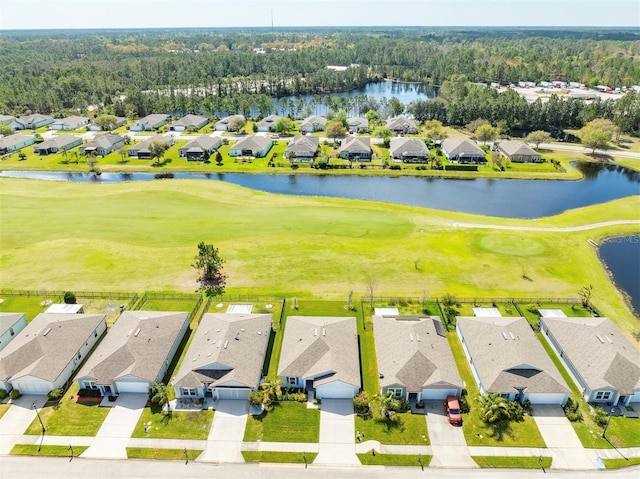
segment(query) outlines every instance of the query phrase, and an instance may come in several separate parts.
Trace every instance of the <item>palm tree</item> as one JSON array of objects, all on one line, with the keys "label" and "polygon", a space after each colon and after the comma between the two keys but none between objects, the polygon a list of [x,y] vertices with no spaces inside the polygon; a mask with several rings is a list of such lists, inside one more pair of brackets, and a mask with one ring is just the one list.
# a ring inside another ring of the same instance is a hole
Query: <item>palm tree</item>
[{"label": "palm tree", "polygon": [[495,424],[500,422],[510,420],[510,415],[508,401],[506,398],[502,397],[497,393],[490,393],[478,397],[481,408],[480,419],[487,424]]},{"label": "palm tree", "polygon": [[267,411],[271,411],[273,403],[277,401],[281,396],[281,386],[283,382],[280,378],[273,379],[267,378],[260,385],[260,391],[262,394],[262,402],[263,408]]},{"label": "palm tree", "polygon": [[387,419],[390,419],[392,414],[401,406],[398,399],[394,397],[393,392],[389,391],[385,396],[379,394],[374,397],[374,401],[379,404],[379,410],[381,415]]}]

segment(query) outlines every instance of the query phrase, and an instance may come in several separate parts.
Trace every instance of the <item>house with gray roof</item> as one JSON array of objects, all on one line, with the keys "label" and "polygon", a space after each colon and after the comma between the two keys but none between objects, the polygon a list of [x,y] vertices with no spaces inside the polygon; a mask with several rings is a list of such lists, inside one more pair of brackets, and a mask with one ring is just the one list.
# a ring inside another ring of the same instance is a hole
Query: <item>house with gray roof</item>
[{"label": "house with gray roof", "polygon": [[214,127],[216,131],[234,131],[234,129],[230,128],[230,124],[234,118],[239,118],[243,120],[246,120],[243,115],[231,115],[221,119],[215,123]]},{"label": "house with gray roof", "polygon": [[93,140],[83,145],[79,150],[87,154],[94,154],[97,156],[103,157],[121,148],[125,145],[125,140],[123,136],[116,134],[103,134],[99,135],[96,135]]},{"label": "house with gray roof", "polygon": [[[127,118],[125,117],[116,117],[116,121],[112,124],[108,126],[107,130],[111,131],[127,124]],[[102,127],[92,122],[92,123],[89,124],[88,129],[91,131],[102,131],[103,129]]]},{"label": "house with gray roof", "polygon": [[31,129],[35,130],[35,129],[54,123],[54,118],[50,116],[46,115],[36,114],[26,115],[19,117],[15,119],[10,122],[10,126],[15,130]]},{"label": "house with gray roof", "polygon": [[25,313],[14,313],[2,312],[0,315],[0,351],[2,351],[16,336],[21,331],[27,326]]},{"label": "house with gray roof", "polygon": [[263,136],[250,135],[241,139],[231,146],[227,154],[232,157],[244,156],[257,157],[265,157],[268,153],[273,143],[271,139]]},{"label": "house with gray roof", "polygon": [[486,152],[479,147],[476,142],[465,138],[454,138],[444,140],[441,145],[441,148],[446,157],[449,161],[463,163],[487,163]]},{"label": "house with gray roof", "polygon": [[538,163],[543,161],[539,153],[534,150],[525,143],[521,141],[513,140],[503,140],[498,142],[496,146],[499,153],[513,162],[522,163]]},{"label": "house with gray roof", "polygon": [[292,162],[312,162],[316,155],[319,147],[319,137],[315,136],[298,135],[292,138],[289,142],[285,150],[284,155],[287,158]]},{"label": "house with gray roof", "polygon": [[204,160],[218,149],[221,145],[221,138],[217,136],[202,135],[188,143],[179,149],[179,156],[185,158],[189,161],[200,161]]},{"label": "house with gray roof", "polygon": [[151,152],[149,148],[152,142],[162,142],[166,143],[171,146],[174,144],[174,139],[170,136],[160,135],[156,135],[132,146],[127,151],[128,156],[135,157],[142,159],[151,159]]},{"label": "house with gray roof", "polygon": [[10,135],[0,138],[0,154],[5,154],[17,151],[27,146],[31,145],[35,143],[35,136],[31,135],[26,135],[19,133],[14,134]]},{"label": "house with gray roof", "polygon": [[62,119],[57,119],[51,124],[50,128],[53,130],[78,130],[86,127],[90,124],[91,120],[87,117],[74,116],[70,116]]},{"label": "house with gray roof", "polygon": [[456,317],[456,331],[461,341],[465,355],[481,394],[490,393],[497,393],[506,398],[521,403],[527,400],[532,404],[551,404],[564,405],[570,392],[560,373],[540,343],[526,319],[521,317]]},{"label": "house with gray roof", "polygon": [[7,390],[16,389],[23,394],[45,395],[53,390],[64,386],[87,356],[106,330],[105,314],[54,314],[40,313],[0,352],[0,388]]},{"label": "house with gray roof", "polygon": [[258,132],[269,132],[274,130],[276,123],[283,117],[276,115],[271,114],[267,116],[261,120],[257,123]]},{"label": "house with gray roof", "polygon": [[414,120],[401,115],[401,116],[394,117],[387,119],[386,123],[386,127],[393,131],[394,133],[399,134],[418,134],[417,124]]},{"label": "house with gray roof", "polygon": [[426,144],[422,139],[416,138],[396,137],[391,139],[389,149],[391,156],[394,160],[399,160],[405,163],[426,163],[429,156],[429,149]]},{"label": "house with gray roof", "polygon": [[327,120],[324,116],[313,115],[304,119],[301,123],[301,132],[306,133],[321,131],[323,131],[325,128]]},{"label": "house with gray roof", "polygon": [[208,117],[198,116],[200,115],[187,114],[180,119],[174,122],[169,125],[169,131],[176,131],[180,132],[187,131],[197,131],[204,127],[209,121]]},{"label": "house with gray roof", "polygon": [[48,140],[34,145],[34,152],[42,155],[46,155],[59,152],[63,150],[68,151],[77,146],[83,143],[82,137],[75,136],[70,134],[62,134],[64,135],[55,136]]},{"label": "house with gray roof", "polygon": [[542,333],[573,378],[587,401],[597,403],[610,403],[614,405],[628,405],[632,403],[640,403],[640,351],[622,333],[610,319],[602,317],[540,317],[540,328]]},{"label": "house with gray roof", "polygon": [[9,125],[16,119],[14,116],[8,115],[0,115],[0,125]]},{"label": "house with gray roof", "polygon": [[367,133],[369,130],[369,120],[364,117],[347,117],[348,128],[350,132],[361,133]]},{"label": "house with gray roof", "polygon": [[248,399],[249,393],[258,389],[262,374],[271,330],[272,314],[241,314],[207,313],[202,318],[183,360],[182,365],[172,381],[177,398],[199,398],[210,397],[215,400],[226,399]]},{"label": "house with gray roof", "polygon": [[404,316],[382,316],[374,315],[373,319],[376,353],[381,390],[381,394],[385,396],[390,392],[394,397],[413,402],[424,400],[443,400],[450,395],[459,396],[463,387],[463,382],[458,372],[440,317]]},{"label": "house with gray roof", "polygon": [[358,392],[361,386],[358,341],[355,317],[329,317],[289,316],[286,321],[278,374],[283,381],[283,387],[304,388],[310,396],[320,399],[339,398],[353,398]]},{"label": "house with gray roof", "polygon": [[147,393],[149,387],[154,383],[162,380],[189,326],[188,312],[135,311],[123,312],[77,375],[75,379],[81,389],[99,389],[103,395],[112,395],[122,393]]},{"label": "house with gray roof", "polygon": [[372,153],[370,145],[370,137],[363,137],[347,136],[341,143],[339,150],[339,156],[344,159],[347,159],[351,161],[371,161]]},{"label": "house with gray roof", "polygon": [[129,131],[152,131],[157,129],[164,125],[168,120],[169,116],[165,114],[151,114],[135,122],[129,126]]}]

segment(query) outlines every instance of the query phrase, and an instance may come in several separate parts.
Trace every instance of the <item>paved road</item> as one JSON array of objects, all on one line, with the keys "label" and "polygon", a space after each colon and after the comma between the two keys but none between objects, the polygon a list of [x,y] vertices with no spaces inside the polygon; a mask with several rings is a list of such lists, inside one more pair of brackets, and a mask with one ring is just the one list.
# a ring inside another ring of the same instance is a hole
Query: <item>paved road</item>
[{"label": "paved road", "polygon": [[628,225],[633,224],[640,225],[640,220],[612,220],[614,221],[609,221],[570,227],[542,227],[524,226],[502,225],[496,225],[477,223],[452,223],[451,226],[455,228],[468,228],[491,229],[518,231],[530,231],[553,232],[574,232],[592,230],[608,226],[623,225]]},{"label": "paved road", "polygon": [[[583,153],[591,153],[591,148],[586,148],[580,145],[556,144],[557,143],[550,144],[544,143],[540,144],[540,148],[545,149],[551,149],[569,151],[573,151]],[[632,158],[636,159],[640,159],[640,153],[631,151],[611,150],[596,150],[596,154],[601,154],[613,156]]]}]

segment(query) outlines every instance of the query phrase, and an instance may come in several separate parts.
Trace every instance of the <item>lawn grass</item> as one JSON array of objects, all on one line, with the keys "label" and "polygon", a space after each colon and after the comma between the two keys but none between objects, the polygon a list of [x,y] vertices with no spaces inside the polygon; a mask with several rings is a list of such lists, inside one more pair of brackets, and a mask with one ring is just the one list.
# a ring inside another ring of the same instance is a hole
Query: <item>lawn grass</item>
[{"label": "lawn grass", "polygon": [[193,298],[148,298],[142,302],[135,306],[139,310],[160,311],[191,312],[195,306],[198,300],[198,296],[194,296]]},{"label": "lawn grass", "polygon": [[84,313],[91,314],[105,314],[107,325],[110,326],[116,321],[120,314],[120,310],[119,306],[122,304],[127,304],[133,297],[133,293],[129,299],[112,299],[90,298],[79,296],[76,297],[77,303],[82,304]]},{"label": "lawn grass", "polygon": [[622,468],[636,465],[640,465],[640,457],[636,457],[632,458],[626,459],[621,458],[613,459],[603,459],[606,469],[618,469]]},{"label": "lawn grass", "polygon": [[269,463],[292,463],[301,464],[305,463],[305,456],[307,464],[313,463],[318,453],[310,453],[308,452],[303,454],[298,452],[284,452],[262,451],[242,451],[242,456],[246,462]]},{"label": "lawn grass", "polygon": [[0,420],[8,410],[9,409],[11,405],[7,403],[8,404],[0,404]]},{"label": "lawn grass", "polygon": [[601,437],[603,428],[595,424],[586,406],[582,411],[584,420],[580,422],[572,422],[573,427],[585,448],[604,449],[634,447],[640,447],[640,424],[638,419],[627,418],[620,416],[616,417],[612,417],[606,432],[606,439]]},{"label": "lawn grass", "polygon": [[355,419],[355,431],[364,434],[364,440],[376,440],[383,444],[418,445],[430,445],[426,421],[426,416],[421,414],[403,413],[394,414],[391,419],[384,419],[375,409],[375,404],[373,404],[374,409],[374,413],[372,417],[364,418],[357,415]]},{"label": "lawn grass", "polygon": [[251,442],[259,441],[268,442],[305,442],[314,443],[319,442],[320,411],[316,409],[307,409],[306,403],[290,402],[275,403],[273,410],[258,416],[249,415],[243,441]]},{"label": "lawn grass", "polygon": [[[214,415],[214,411],[209,410],[203,411],[175,411],[165,414],[158,408],[145,407],[131,437],[140,438],[184,439],[202,440],[206,440],[210,430]],[[145,424],[148,428],[148,432],[145,432]]]},{"label": "lawn grass", "polygon": [[480,468],[503,468],[526,469],[541,469],[543,466],[546,470],[550,468],[552,463],[552,458],[544,455],[541,462],[539,457],[523,456],[472,456],[472,459],[477,463]]},{"label": "lawn grass", "polygon": [[1,295],[2,302],[0,304],[0,312],[16,312],[25,313],[27,321],[28,323],[32,320],[40,313],[42,313],[47,306],[43,305],[43,301],[55,299],[47,296],[25,296],[12,294],[10,295]]},{"label": "lawn grass", "polygon": [[[375,457],[369,453],[365,454],[357,454],[358,458],[363,465],[403,466],[411,466],[420,467],[420,463],[417,455],[385,454],[376,453]],[[421,455],[422,467],[428,467],[432,459],[432,455]]]},{"label": "lawn grass", "polygon": [[[71,451],[68,446],[56,445],[42,445],[39,452],[39,446],[35,445],[15,444],[9,453],[12,455],[36,456],[70,457]],[[73,446],[73,451],[74,457],[78,456],[88,449],[88,446]]]},{"label": "lawn grass", "polygon": [[[151,448],[139,448],[127,447],[126,451],[128,459],[140,459],[181,460],[185,460],[184,449],[173,449]],[[187,449],[187,456],[190,461],[195,460],[202,452],[202,450],[195,450]]]},{"label": "lawn grass", "polygon": [[[58,436],[95,436],[100,428],[111,408],[101,408],[97,402],[87,403],[76,403],[72,397],[78,390],[78,384],[74,383],[63,397],[58,406],[45,406],[39,410],[39,414],[45,426],[47,435]],[[36,417],[24,434],[35,435],[40,435],[42,431],[40,423]]]}]

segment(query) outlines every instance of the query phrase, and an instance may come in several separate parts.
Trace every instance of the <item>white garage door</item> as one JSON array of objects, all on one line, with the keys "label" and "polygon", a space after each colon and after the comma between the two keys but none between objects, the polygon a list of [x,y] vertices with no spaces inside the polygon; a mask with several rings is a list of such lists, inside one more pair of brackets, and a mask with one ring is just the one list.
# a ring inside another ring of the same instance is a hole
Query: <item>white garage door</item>
[{"label": "white garage door", "polygon": [[148,383],[134,382],[116,382],[116,388],[119,393],[148,393],[148,389],[149,385]]},{"label": "white garage door", "polygon": [[17,381],[12,384],[14,388],[18,390],[23,394],[30,394],[41,395],[48,394],[51,389],[50,385],[45,383],[37,382],[17,382]]},{"label": "white garage door", "polygon": [[216,388],[217,393],[219,399],[242,399],[247,400],[250,392],[250,389],[240,388]]},{"label": "white garage door", "polygon": [[349,399],[353,398],[354,394],[353,388],[345,387],[328,386],[326,387],[318,387],[316,390],[316,396],[321,399]]},{"label": "white garage door", "polygon": [[532,393],[526,396],[532,404],[541,404],[539,405],[548,404],[555,404],[560,405],[564,403],[566,399],[566,395],[562,394],[540,393]]},{"label": "white garage door", "polygon": [[456,396],[458,395],[458,391],[455,389],[423,389],[422,400],[444,400],[447,396],[451,395]]}]

